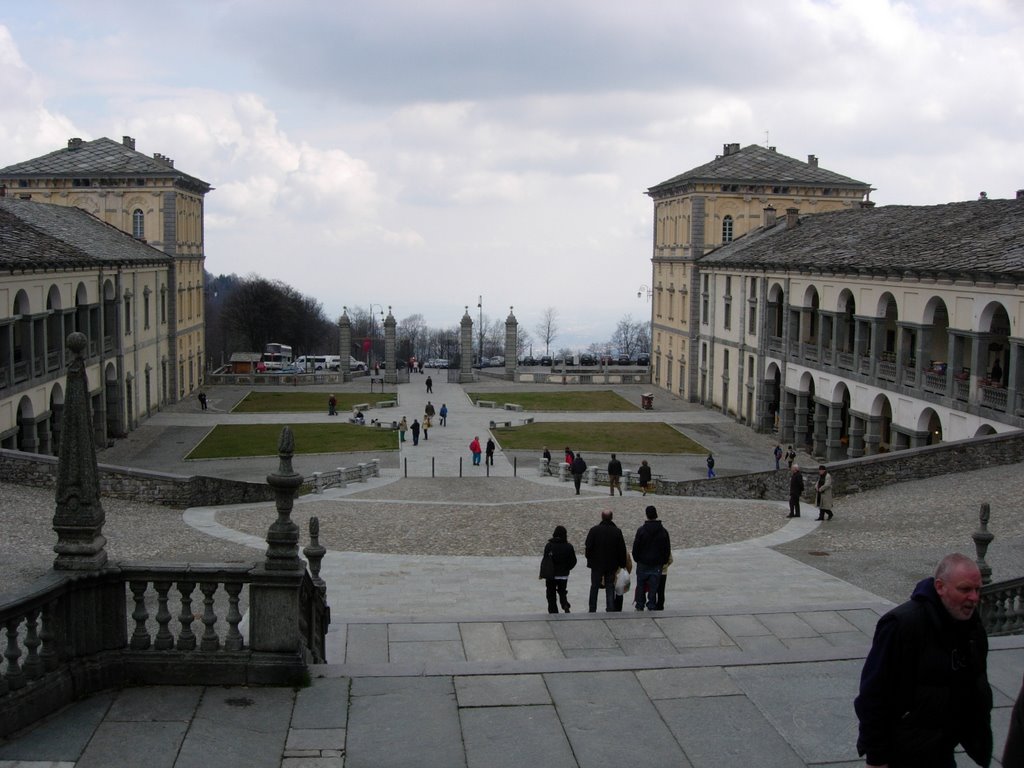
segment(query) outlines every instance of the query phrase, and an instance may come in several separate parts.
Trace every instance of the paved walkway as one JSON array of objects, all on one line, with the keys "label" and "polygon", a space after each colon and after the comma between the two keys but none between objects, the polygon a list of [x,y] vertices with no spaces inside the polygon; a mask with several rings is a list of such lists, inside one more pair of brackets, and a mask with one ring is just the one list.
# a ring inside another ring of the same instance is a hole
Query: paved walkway
[{"label": "paved walkway", "polygon": [[[569,583],[573,614],[553,616],[535,611],[543,602],[535,555],[489,557],[331,550],[323,564],[334,619],[328,635],[330,664],[316,668],[311,686],[297,691],[280,689],[179,687],[106,692],[77,703],[33,731],[0,745],[0,767],[237,766],[246,768],[528,766],[858,766],[852,700],[875,621],[892,604],[882,597],[777,551],[829,529],[808,518],[784,521],[778,504],[779,522],[755,537],[678,550],[668,583],[668,610],[658,613],[586,614],[586,571],[577,569]],[[436,381],[433,402],[453,410],[447,430],[436,426],[419,446],[403,445],[400,463],[372,482],[301,501],[295,509],[352,505],[402,502],[403,475],[429,476],[428,456],[451,478],[474,433],[485,441],[490,413],[471,407],[459,387]],[[635,493],[612,503],[602,489],[588,489],[580,500],[566,496],[565,484],[520,467],[518,491],[522,514],[541,504],[555,504],[568,515],[571,505],[620,503],[616,516],[637,515],[647,501]],[[1024,668],[1024,638],[993,639],[989,673],[996,693],[995,738],[998,753]],[[266,548],[261,534],[236,521],[247,511],[193,509],[184,515],[188,525],[233,547]],[[139,454],[168,459],[166,469],[182,472],[181,447],[161,438],[196,418],[199,430],[211,415],[171,413],[153,419],[161,431]],[[629,417],[706,426],[731,439],[732,425],[715,413],[683,408]],[[715,441],[719,466],[764,460],[764,439],[750,432],[734,453]],[[455,507],[475,482],[436,480],[436,492],[454,500],[418,498],[419,509]],[[419,376],[400,388],[400,415],[420,416],[427,399]],[[502,514],[510,501],[489,499],[486,483],[475,502],[482,530],[494,522],[481,511],[486,503]],[[511,476],[513,463],[499,450],[492,474]],[[744,509],[725,501],[728,518],[743,519]],[[527,414],[556,421],[580,414]],[[761,530],[764,523],[747,514],[749,530]],[[239,418],[214,412],[215,420]]]}]

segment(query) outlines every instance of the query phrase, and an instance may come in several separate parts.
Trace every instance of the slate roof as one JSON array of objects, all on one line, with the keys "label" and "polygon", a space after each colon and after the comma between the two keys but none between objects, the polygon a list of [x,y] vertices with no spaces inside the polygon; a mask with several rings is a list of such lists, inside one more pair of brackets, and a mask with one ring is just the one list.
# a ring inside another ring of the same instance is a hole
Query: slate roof
[{"label": "slate roof", "polygon": [[701,266],[731,266],[769,270],[820,270],[840,273],[949,275],[981,279],[986,277],[1024,279],[1024,200],[982,200],[930,206],[890,206],[844,210],[801,217],[797,226],[787,230],[785,215],[780,215],[774,228],[758,228],[700,258]]},{"label": "slate roof", "polygon": [[61,269],[93,267],[99,265],[123,264],[170,263],[171,257],[105,223],[79,208],[53,205],[4,197],[0,199],[0,269]]},{"label": "slate roof", "polygon": [[91,141],[84,141],[75,148],[66,147],[36,158],[11,165],[0,170],[0,178],[7,179],[76,178],[80,177],[129,178],[167,178],[176,179],[205,193],[211,189],[210,185],[206,182],[177,170],[167,162],[145,155],[120,142],[105,137]]},{"label": "slate roof", "polygon": [[781,154],[774,150],[757,145],[750,145],[721,156],[710,162],[667,180],[648,189],[647,194],[656,197],[693,183],[711,183],[753,185],[794,185],[860,189],[866,192],[870,190],[869,184]]}]

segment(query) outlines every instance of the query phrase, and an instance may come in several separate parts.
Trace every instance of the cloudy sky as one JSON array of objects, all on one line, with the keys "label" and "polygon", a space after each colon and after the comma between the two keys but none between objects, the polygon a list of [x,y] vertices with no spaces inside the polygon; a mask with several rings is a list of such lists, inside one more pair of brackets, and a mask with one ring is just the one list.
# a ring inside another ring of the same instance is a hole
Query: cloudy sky
[{"label": "cloudy sky", "polygon": [[207,271],[278,278],[319,299],[333,318],[346,306],[391,305],[398,320],[419,312],[431,326],[454,325],[482,294],[484,317],[504,319],[512,305],[521,326],[533,331],[546,307],[559,310],[559,346],[608,340],[619,318],[648,318],[650,308],[636,293],[650,282],[652,207],[646,188],[714,158],[728,142],[770,144],[793,158],[816,154],[823,167],[873,184],[877,204],[923,204],[1012,195],[1024,185],[1024,6],[1017,0],[778,0],[631,0],[373,0],[179,0],[174,3],[36,0],[0,5],[0,167],[66,146],[67,139],[133,136],[144,154],[162,153],[216,188],[206,199]]}]

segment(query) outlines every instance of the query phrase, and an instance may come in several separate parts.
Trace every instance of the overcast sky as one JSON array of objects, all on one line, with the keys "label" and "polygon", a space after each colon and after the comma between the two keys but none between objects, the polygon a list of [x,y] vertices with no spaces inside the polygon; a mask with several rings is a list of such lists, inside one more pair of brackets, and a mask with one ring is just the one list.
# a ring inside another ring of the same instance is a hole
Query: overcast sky
[{"label": "overcast sky", "polygon": [[512,305],[521,326],[532,332],[546,306],[558,308],[561,346],[606,341],[620,318],[647,319],[650,306],[636,292],[650,283],[652,203],[645,189],[714,158],[728,142],[771,144],[793,158],[816,154],[822,167],[872,184],[877,204],[924,204],[1013,195],[1024,183],[1024,4],[1018,0],[844,1],[550,0],[200,0],[169,3],[35,0],[0,5],[0,167],[66,146],[67,139],[134,136],[138,151],[171,156],[177,168],[215,186],[206,199],[206,267],[210,273],[262,274],[318,298],[332,319],[346,306],[391,305],[398,320],[418,312],[433,326],[457,325],[467,303],[475,320],[480,294],[485,317],[504,319]]}]

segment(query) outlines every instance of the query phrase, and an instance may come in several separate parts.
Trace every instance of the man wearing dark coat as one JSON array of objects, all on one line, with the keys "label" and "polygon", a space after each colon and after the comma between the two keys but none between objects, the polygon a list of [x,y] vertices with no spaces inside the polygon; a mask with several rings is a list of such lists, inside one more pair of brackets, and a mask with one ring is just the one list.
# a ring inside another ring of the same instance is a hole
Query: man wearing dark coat
[{"label": "man wearing dark coat", "polygon": [[988,767],[993,751],[991,724],[992,693],[987,678],[988,637],[977,611],[982,583],[979,567],[967,556],[956,553],[948,555],[937,566],[934,577],[919,581],[910,600],[886,613],[877,623],[872,644],[861,675],[860,691],[854,703],[859,722],[858,754],[865,756],[867,765],[894,768],[954,768],[954,750],[959,743],[974,762]]},{"label": "man wearing dark coat", "polygon": [[617,569],[627,567],[627,552],[622,531],[614,524],[612,511],[608,510],[601,513],[601,522],[590,529],[585,541],[585,555],[588,567],[591,571],[591,583],[589,597],[589,612],[596,612],[598,591],[603,583],[606,593],[606,612],[615,612],[615,577]]},{"label": "man wearing dark coat", "polygon": [[583,458],[581,453],[577,453],[570,466],[570,471],[573,477],[576,495],[580,495],[581,484],[583,475],[587,469],[587,465]]},{"label": "man wearing dark coat", "polygon": [[804,483],[802,474],[798,465],[794,464],[790,468],[789,499],[789,518],[800,517],[800,499],[804,491]]}]

